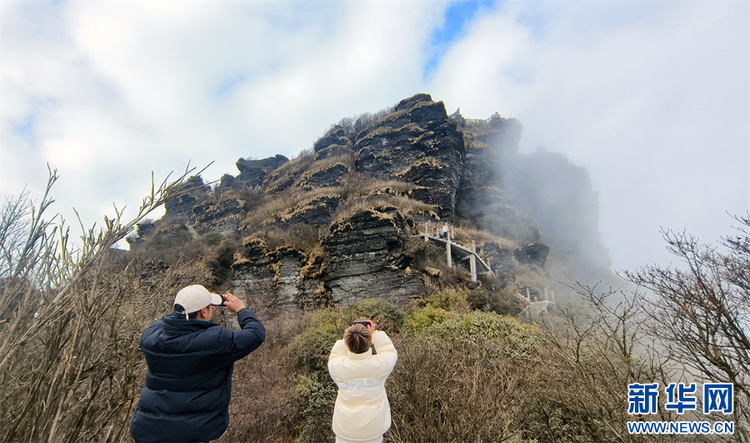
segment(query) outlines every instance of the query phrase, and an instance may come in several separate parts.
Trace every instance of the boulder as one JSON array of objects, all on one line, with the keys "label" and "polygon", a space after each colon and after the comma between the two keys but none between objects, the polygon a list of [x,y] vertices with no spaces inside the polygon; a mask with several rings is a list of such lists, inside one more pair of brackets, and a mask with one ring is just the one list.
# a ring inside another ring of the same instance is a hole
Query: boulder
[{"label": "boulder", "polygon": [[278,154],[276,156],[258,160],[248,160],[241,158],[235,163],[240,173],[235,180],[242,182],[245,187],[250,187],[261,186],[269,173],[278,168],[289,161],[288,157]]},{"label": "boulder", "polygon": [[514,258],[522,265],[526,266],[538,273],[542,273],[544,269],[545,263],[550,250],[550,249],[547,245],[536,243],[538,244],[530,244],[524,247],[515,249],[513,253]]}]

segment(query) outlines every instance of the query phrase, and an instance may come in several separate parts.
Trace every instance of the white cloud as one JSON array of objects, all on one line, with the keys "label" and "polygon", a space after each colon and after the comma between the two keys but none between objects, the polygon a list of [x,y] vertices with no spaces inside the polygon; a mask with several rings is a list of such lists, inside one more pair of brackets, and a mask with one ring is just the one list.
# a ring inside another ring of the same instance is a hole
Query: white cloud
[{"label": "white cloud", "polygon": [[467,37],[448,52],[430,89],[453,106],[460,105],[464,116],[487,117],[496,109],[504,116],[519,118],[524,126],[523,150],[531,150],[540,144],[569,156],[573,162],[587,168],[600,195],[602,232],[617,267],[631,267],[670,260],[659,234],[659,228],[688,229],[711,243],[728,232],[731,220],[724,212],[742,213],[748,209],[748,4],[732,3],[658,3],[654,4],[562,3],[543,8],[535,4],[515,3],[475,22]]},{"label": "white cloud", "polygon": [[[216,161],[203,177],[214,181],[225,173],[237,174],[234,164],[239,157],[265,157],[280,153],[290,157],[309,147],[333,123],[352,114],[378,110],[416,92],[424,59],[421,54],[428,32],[441,13],[440,4],[406,3],[373,4],[333,3],[278,3],[121,2],[109,3],[74,2],[61,4],[3,4],[3,17],[3,194],[17,193],[24,182],[33,182],[37,195],[46,173],[46,161],[62,175],[54,191],[59,203],[58,209],[71,219],[69,207],[77,207],[86,225],[112,212],[111,201],[126,202],[130,208],[137,206],[148,187],[151,169],[158,180],[171,171],[181,171],[189,160],[198,167]],[[30,134],[19,134],[18,126],[31,121]]]},{"label": "white cloud", "polygon": [[237,174],[234,164],[239,157],[291,156],[309,147],[329,126],[346,116],[379,110],[420,91],[444,101],[450,113],[459,105],[466,117],[485,118],[498,110],[503,116],[519,118],[524,126],[523,150],[542,145],[568,155],[574,163],[587,167],[601,196],[603,233],[617,266],[630,266],[664,258],[658,225],[722,234],[730,220],[721,212],[747,210],[748,26],[747,3],[695,3],[511,2],[494,11],[483,11],[466,29],[465,36],[449,48],[426,84],[422,78],[434,27],[442,23],[446,3],[424,2],[241,3],[171,2],[68,2],[57,4],[19,2],[2,4],[2,194],[13,195],[27,183],[37,196],[46,179],[46,161],[60,170],[61,178],[54,191],[61,213],[75,205],[87,225],[112,212],[111,202],[136,207],[147,190],[152,169],[158,181],[170,171],[182,172],[188,160],[198,167],[216,161],[204,176],[213,181],[225,173]]}]

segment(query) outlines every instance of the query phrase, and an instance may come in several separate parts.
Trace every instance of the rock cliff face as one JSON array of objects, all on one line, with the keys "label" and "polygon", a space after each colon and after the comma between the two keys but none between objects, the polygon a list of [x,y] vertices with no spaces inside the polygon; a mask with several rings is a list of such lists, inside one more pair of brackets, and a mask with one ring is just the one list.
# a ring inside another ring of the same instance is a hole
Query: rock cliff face
[{"label": "rock cliff face", "polygon": [[173,218],[182,218],[186,220],[187,224],[191,224],[195,222],[195,216],[193,209],[196,205],[205,200],[208,194],[208,187],[204,185],[203,181],[201,177],[192,177],[188,182],[186,187],[187,192],[165,202],[166,216]]},{"label": "rock cliff face", "polygon": [[327,226],[331,224],[333,214],[336,210],[339,204],[340,200],[338,196],[330,195],[323,195],[304,201],[297,205],[289,212],[284,214],[285,220],[280,224],[284,226],[290,226],[298,224],[304,224],[314,226]]},{"label": "rock cliff face", "polygon": [[[519,285],[519,292],[543,294],[543,288],[528,288],[545,274],[550,246],[568,249],[576,245],[590,249],[598,248],[594,197],[577,168],[554,159],[519,154],[520,122],[495,115],[486,120],[465,119],[458,111],[448,117],[444,104],[423,93],[399,102],[392,111],[336,125],[312,145],[312,150],[290,161],[284,156],[237,161],[238,176],[226,174],[214,191],[194,177],[190,191],[167,202],[165,219],[138,227],[138,236],[127,240],[136,248],[170,234],[175,242],[187,236],[204,237],[209,234],[234,241],[234,260],[226,281],[236,294],[251,298],[273,311],[315,308],[331,305],[352,303],[365,298],[386,298],[402,304],[421,295],[442,272],[432,267],[415,267],[416,257],[428,254],[423,243],[415,250],[410,238],[444,221],[481,230],[504,241],[484,240],[478,244],[481,256],[490,263],[496,276],[493,285]],[[563,180],[581,184],[557,195],[559,180],[549,176],[568,171]],[[566,233],[566,223],[580,221],[572,237]],[[551,209],[561,224],[543,214]]]},{"label": "rock cliff face", "polygon": [[319,284],[318,279],[305,279],[302,273],[302,268],[306,261],[305,255],[292,248],[282,248],[272,251],[268,250],[264,242],[257,240],[251,240],[245,242],[242,248],[235,256],[232,281],[233,290],[235,295],[260,303],[270,312],[323,307],[328,304],[328,298],[325,291],[317,291]]},{"label": "rock cliff face", "polygon": [[210,232],[214,232],[222,234],[229,234],[238,230],[242,217],[244,201],[238,198],[220,198],[218,202],[213,202],[205,201],[197,204],[192,208],[195,229],[198,234],[205,234]]},{"label": "rock cliff face", "polygon": [[331,228],[331,234],[323,240],[323,246],[328,258],[328,264],[324,279],[325,285],[331,292],[331,299],[334,304],[348,304],[367,298],[386,298],[398,303],[410,300],[420,294],[422,285],[420,276],[409,268],[411,260],[403,251],[406,242],[413,229],[395,207],[361,210],[334,223]]},{"label": "rock cliff face", "polygon": [[397,104],[393,113],[387,115],[369,128],[357,134],[354,143],[356,170],[381,180],[395,180],[415,184],[427,191],[414,197],[430,204],[437,205],[439,217],[447,217],[454,216],[457,190],[462,176],[466,151],[462,134],[458,130],[457,123],[448,118],[443,102],[434,102],[428,94],[420,94]]}]

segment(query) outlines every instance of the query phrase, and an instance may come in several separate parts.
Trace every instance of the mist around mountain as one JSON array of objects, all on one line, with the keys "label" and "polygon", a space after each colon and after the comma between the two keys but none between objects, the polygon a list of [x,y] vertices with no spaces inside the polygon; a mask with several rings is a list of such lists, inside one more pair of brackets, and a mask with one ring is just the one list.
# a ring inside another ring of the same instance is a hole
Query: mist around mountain
[{"label": "mist around mountain", "polygon": [[542,151],[527,155],[518,153],[522,129],[519,121],[496,114],[486,119],[466,119],[457,111],[449,116],[442,102],[435,102],[428,94],[418,94],[377,113],[342,119],[313,144],[313,148],[290,160],[280,155],[263,159],[241,158],[237,161],[238,175],[225,174],[219,183],[207,187],[199,177],[193,177],[190,192],[166,202],[166,215],[156,222],[139,224],[137,234],[127,239],[134,251],[151,243],[176,242],[207,236],[224,245],[226,258],[216,270],[215,283],[240,295],[250,294],[254,288],[264,288],[261,296],[270,308],[285,311],[354,303],[369,298],[383,298],[402,305],[430,293],[435,275],[455,273],[470,268],[468,261],[458,262],[454,270],[433,246],[415,239],[426,232],[437,235],[437,228],[447,222],[454,234],[453,241],[477,249],[477,257],[491,264],[484,284],[518,293],[520,304],[537,302],[532,311],[547,310],[556,297],[569,297],[567,287],[581,281],[590,284],[612,279],[609,256],[599,236],[597,195],[585,169],[572,165],[564,155]]}]

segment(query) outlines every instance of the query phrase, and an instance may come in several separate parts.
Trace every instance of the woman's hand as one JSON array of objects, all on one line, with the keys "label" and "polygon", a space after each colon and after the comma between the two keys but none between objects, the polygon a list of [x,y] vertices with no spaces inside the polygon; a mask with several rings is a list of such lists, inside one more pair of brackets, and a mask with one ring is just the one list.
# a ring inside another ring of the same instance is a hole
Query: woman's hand
[{"label": "woman's hand", "polygon": [[[375,323],[371,320],[366,320],[367,324],[367,328],[370,333],[371,334],[375,333],[376,327]],[[344,332],[348,332],[349,330],[353,325],[348,327],[347,327]]]},{"label": "woman's hand", "polygon": [[367,326],[368,331],[369,329],[370,334],[373,334],[376,328],[376,327],[373,321],[371,320],[367,320],[368,325]]}]

